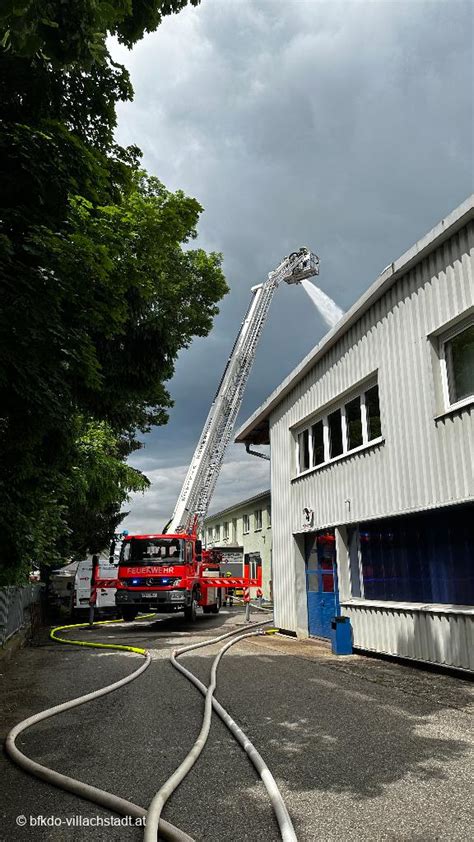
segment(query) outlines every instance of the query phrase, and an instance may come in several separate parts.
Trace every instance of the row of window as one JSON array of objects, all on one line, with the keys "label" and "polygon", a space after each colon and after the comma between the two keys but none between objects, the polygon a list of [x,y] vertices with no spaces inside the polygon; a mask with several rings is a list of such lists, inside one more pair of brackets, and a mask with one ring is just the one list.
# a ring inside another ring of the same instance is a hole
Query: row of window
[{"label": "row of window", "polygon": [[322,417],[310,426],[299,433],[297,439],[297,459],[298,473],[323,465],[338,457],[350,452],[381,437],[382,433],[381,428],[378,384],[374,385]]},{"label": "row of window", "polygon": [[[213,527],[208,527],[207,532],[207,541],[212,542],[227,541],[232,540],[233,544],[237,542],[237,520],[235,517],[231,522],[227,521],[223,522],[221,532],[221,524],[217,524]],[[249,514],[244,514],[242,518],[242,528],[243,534],[248,534],[251,530],[251,517],[253,517],[253,531],[261,531],[263,527],[263,509],[258,509],[254,511],[253,516]],[[267,529],[271,527],[271,509],[269,505],[266,510]]]},{"label": "row of window", "polygon": [[[358,448],[368,444],[382,436],[378,385],[374,385],[334,409],[300,432],[297,437],[297,474],[325,464]],[[440,335],[434,336],[440,363],[444,409],[448,410],[459,407],[471,401],[474,395],[474,316],[469,316],[466,320]]]}]

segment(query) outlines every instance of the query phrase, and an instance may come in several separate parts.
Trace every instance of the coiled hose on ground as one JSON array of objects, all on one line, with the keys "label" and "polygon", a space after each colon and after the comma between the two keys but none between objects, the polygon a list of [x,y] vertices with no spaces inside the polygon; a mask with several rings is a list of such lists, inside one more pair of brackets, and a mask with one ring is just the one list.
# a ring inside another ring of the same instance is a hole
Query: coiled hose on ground
[{"label": "coiled hose on ground", "polygon": [[[73,640],[58,637],[57,632],[73,629],[90,627],[88,623],[55,627],[51,632],[49,637],[58,642],[87,647],[125,651],[143,656],[145,659],[139,668],[127,676],[112,684],[43,711],[24,720],[11,729],[6,739],[5,746],[7,752],[14,762],[27,772],[57,787],[79,796],[121,815],[144,819],[148,813],[146,809],[106,791],[57,772],[30,759],[17,748],[16,741],[19,735],[34,724],[113,692],[138,678],[150,665],[151,657],[145,649],[124,645]],[[159,825],[160,836],[170,842],[195,842],[190,836],[161,818]],[[109,620],[94,625],[101,625],[113,622]]]},{"label": "coiled hose on ground", "polygon": [[[173,650],[171,657],[172,664],[196,686],[205,697],[205,705],[201,730],[194,745],[184,760],[155,795],[149,807],[144,838],[144,842],[156,842],[158,825],[163,807],[170,796],[186,776],[200,755],[206,743],[210,731],[212,708],[218,715],[244,750],[257,771],[266,789],[279,826],[283,842],[297,842],[297,838],[285,803],[271,772],[256,748],[228,713],[213,697],[217,680],[217,669],[221,659],[227,650],[233,645],[244,639],[264,632],[260,631],[247,632],[234,637],[236,630],[212,639]],[[178,657],[190,651],[217,643],[230,637],[233,638],[220,649],[213,662],[211,669],[210,682],[207,688],[197,677],[177,661]],[[250,628],[254,628],[269,624],[272,621],[268,620],[253,624]]]},{"label": "coiled hose on ground", "polygon": [[[146,649],[124,645],[73,640],[58,637],[57,632],[69,629],[90,627],[88,623],[56,627],[50,634],[52,639],[67,644],[124,651],[141,655],[146,659],[138,669],[124,678],[107,686],[41,712],[26,719],[11,729],[6,740],[6,750],[12,759],[24,770],[45,781],[122,815],[138,818],[146,817],[145,842],[156,842],[159,833],[162,838],[171,842],[195,842],[190,836],[161,817],[161,812],[167,800],[193,766],[203,749],[210,731],[212,708],[216,712],[245,752],[256,769],[268,793],[280,830],[283,842],[296,842],[296,835],[285,804],[273,776],[255,747],[229,714],[213,697],[216,685],[218,664],[225,653],[233,644],[264,631],[248,631],[235,637],[237,630],[175,650],[171,653],[171,662],[205,697],[203,723],[197,740],[185,759],[155,795],[148,810],[106,791],[57,772],[30,759],[19,750],[15,742],[21,733],[36,723],[110,693],[138,678],[150,666],[151,658]],[[179,656],[196,649],[214,644],[231,637],[233,638],[220,649],[212,664],[210,682],[208,688],[177,660]],[[268,620],[249,625],[247,629],[255,629],[272,622]],[[108,624],[115,621],[105,621],[96,625]]]}]

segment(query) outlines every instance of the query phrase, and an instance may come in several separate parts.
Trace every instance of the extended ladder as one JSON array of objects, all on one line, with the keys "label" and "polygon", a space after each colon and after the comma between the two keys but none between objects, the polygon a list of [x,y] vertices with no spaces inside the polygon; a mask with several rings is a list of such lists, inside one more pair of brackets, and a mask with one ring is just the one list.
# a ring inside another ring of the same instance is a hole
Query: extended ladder
[{"label": "extended ladder", "polygon": [[303,280],[319,273],[319,258],[307,249],[303,248],[287,256],[274,271],[269,274],[265,282],[252,288],[252,300],[238,334],[205,423],[170,521],[166,528],[168,533],[199,532],[207,512],[221,468],[227,446],[229,442],[242,401],[243,395],[255,356],[257,344],[263,330],[274,293],[280,283],[297,284]]}]

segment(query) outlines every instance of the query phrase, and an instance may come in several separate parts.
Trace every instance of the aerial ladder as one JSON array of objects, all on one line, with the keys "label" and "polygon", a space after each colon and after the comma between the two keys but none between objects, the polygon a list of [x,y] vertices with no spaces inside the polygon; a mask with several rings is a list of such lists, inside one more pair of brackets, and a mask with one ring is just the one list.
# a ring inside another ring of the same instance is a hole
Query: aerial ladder
[{"label": "aerial ladder", "polygon": [[252,300],[233,347],[196,448],[170,521],[166,528],[170,532],[200,531],[210,503],[242,401],[245,388],[255,356],[257,345],[264,328],[273,296],[280,283],[299,284],[303,280],[319,273],[319,258],[305,247],[283,259],[274,271],[269,273],[267,281],[252,288]]},{"label": "aerial ladder", "polygon": [[205,613],[218,612],[220,603],[219,589],[225,586],[244,586],[240,579],[220,579],[218,560],[202,549],[202,543],[199,538],[243,398],[245,388],[255,356],[257,345],[265,325],[273,295],[281,283],[297,284],[319,273],[319,258],[307,248],[301,248],[283,259],[274,271],[270,272],[266,281],[253,287],[251,302],[236,339],[206,420],[170,521],[161,534],[126,536],[121,546],[116,596],[116,603],[125,619],[133,619],[144,606],[161,611],[183,610],[188,619],[194,619],[197,605],[202,606]]}]

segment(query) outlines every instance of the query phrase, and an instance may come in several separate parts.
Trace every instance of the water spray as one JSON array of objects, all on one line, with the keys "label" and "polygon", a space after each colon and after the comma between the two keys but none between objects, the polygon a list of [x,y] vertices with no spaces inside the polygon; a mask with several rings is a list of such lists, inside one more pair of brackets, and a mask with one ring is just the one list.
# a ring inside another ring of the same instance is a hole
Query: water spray
[{"label": "water spray", "polygon": [[330,328],[334,327],[337,322],[341,319],[344,314],[343,310],[335,303],[333,299],[324,292],[317,286],[307,279],[301,281],[301,284],[317,309],[325,322]]}]

